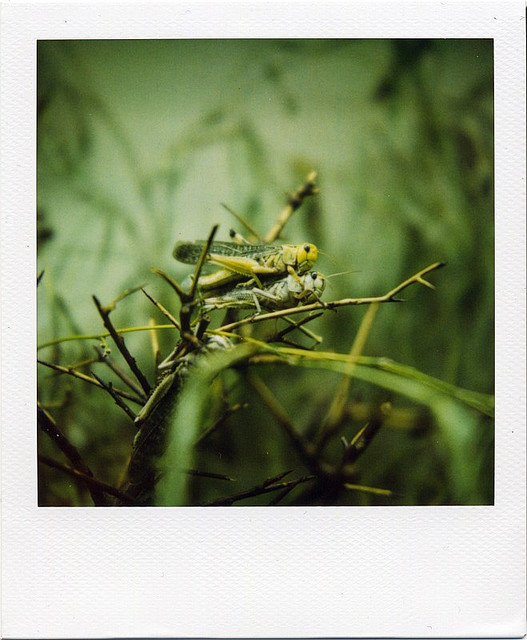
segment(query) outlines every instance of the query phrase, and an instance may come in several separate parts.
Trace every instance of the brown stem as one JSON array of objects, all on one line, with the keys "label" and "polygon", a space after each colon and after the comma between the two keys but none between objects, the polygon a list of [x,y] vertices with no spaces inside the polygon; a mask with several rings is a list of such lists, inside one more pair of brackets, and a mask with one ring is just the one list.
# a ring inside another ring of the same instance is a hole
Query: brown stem
[{"label": "brown stem", "polygon": [[202,477],[227,481],[232,482],[234,481],[234,479],[224,474],[222,474],[211,472],[202,471],[194,469],[185,469],[185,474],[197,477]]},{"label": "brown stem", "polygon": [[145,295],[161,312],[179,331],[181,328],[180,324],[168,310],[158,301],[154,298],[144,289],[141,290]]},{"label": "brown stem", "polygon": [[[300,329],[304,325],[322,316],[323,314],[322,312],[303,317],[300,321],[296,322],[289,320],[290,325],[282,330],[276,334],[276,341],[273,337],[268,342],[279,341],[286,335],[296,329]],[[314,339],[314,334],[306,334],[310,337]]]},{"label": "brown stem", "polygon": [[173,289],[180,299],[183,299],[187,294],[181,287],[177,281],[172,278],[172,277],[156,267],[152,267],[151,271],[162,277],[169,285]]},{"label": "brown stem", "polygon": [[391,407],[390,403],[383,403],[372,418],[354,437],[351,442],[344,451],[342,458],[342,462],[341,469],[346,465],[355,463],[358,458],[363,454],[388,417],[391,411]]},{"label": "brown stem", "polygon": [[196,267],[189,292],[184,292],[179,286],[179,295],[181,302],[180,316],[181,334],[182,338],[189,335],[193,335],[191,329],[192,303],[194,299],[198,284],[198,281],[201,271],[209,253],[211,244],[218,229],[219,225],[214,225],[201,251]]},{"label": "brown stem", "polygon": [[131,389],[135,392],[138,396],[146,398],[143,391],[140,386],[138,386],[136,382],[116,365],[110,358],[103,355],[103,350],[97,344],[94,347],[98,355],[98,361],[105,364],[107,366]]},{"label": "brown stem", "polygon": [[255,229],[255,228],[251,226],[249,222],[245,220],[243,216],[238,213],[227,205],[223,203],[220,204],[242,224],[256,239],[258,241],[262,243],[264,242],[259,233]]},{"label": "brown stem", "polygon": [[115,329],[109,317],[111,310],[109,307],[103,307],[95,295],[92,296],[92,297],[102,319],[105,327],[110,334],[119,350],[147,396],[150,394],[151,388],[146,378],[139,368],[134,357],[129,352],[122,337]]},{"label": "brown stem", "polygon": [[242,409],[247,408],[248,404],[236,404],[226,408],[220,417],[208,428],[195,440],[194,444],[195,446],[199,444],[208,437],[225,423],[228,418],[235,413]]},{"label": "brown stem", "polygon": [[[202,506],[229,506],[238,501],[279,490],[288,489],[290,490],[301,483],[309,482],[316,479],[316,476],[312,475],[308,475],[288,482],[276,482],[269,480],[248,490],[240,492],[236,494],[222,498],[203,503]],[[279,474],[283,477],[284,474]]]},{"label": "brown stem", "polygon": [[[84,482],[93,490],[98,490],[113,496],[125,503],[130,504],[134,504],[135,500],[131,497],[109,485],[90,476],[74,468],[69,467],[43,455],[39,455],[37,460],[41,463],[53,468],[60,470],[65,473]],[[105,501],[104,505],[96,505],[99,506],[103,506],[107,504]]]},{"label": "brown stem", "polygon": [[214,225],[201,252],[195,271],[191,286],[189,293],[189,300],[187,301],[192,301],[194,298],[196,290],[198,285],[198,281],[201,271],[209,253],[212,242],[219,227],[219,225]]},{"label": "brown stem", "polygon": [[[98,387],[103,388],[100,382],[92,377],[77,371],[71,367],[66,367],[37,359],[37,363],[52,369],[61,373],[64,373],[71,376]],[[141,406],[143,406],[145,402],[145,398],[135,396],[127,391],[115,388],[114,387],[114,392],[120,396],[129,400]]]},{"label": "brown stem", "polygon": [[102,388],[106,390],[113,399],[117,406],[119,406],[127,415],[133,422],[137,416],[128,406],[115,391],[111,382],[107,384],[92,371],[91,373],[94,378],[101,384]]},{"label": "brown stem", "polygon": [[287,204],[281,213],[271,229],[264,239],[266,243],[271,243],[277,239],[291,216],[301,205],[305,198],[318,193],[318,189],[316,185],[316,180],[317,174],[313,170],[307,177],[306,181],[292,193],[288,195]]},{"label": "brown stem", "polygon": [[[66,436],[60,429],[50,414],[38,404],[37,409],[37,422],[42,431],[46,433],[55,443],[77,471],[87,477],[94,478],[90,469],[83,460],[77,448],[70,442]],[[105,505],[106,501],[101,491],[88,484],[89,491],[95,505],[100,506]]]},{"label": "brown stem", "polygon": [[[405,288],[414,283],[424,284],[422,276],[436,269],[443,267],[447,263],[441,262],[436,262],[424,269],[382,296],[362,298],[349,298],[328,302],[317,302],[293,308],[279,310],[263,314],[248,317],[232,323],[220,327],[219,331],[231,331],[235,328],[248,324],[252,324],[270,319],[278,318],[287,315],[291,315],[321,309],[327,309],[331,310],[339,307],[348,306],[354,306],[375,303],[385,303],[400,302],[402,301],[393,297]],[[429,282],[426,286],[431,287]]]},{"label": "brown stem", "polygon": [[261,378],[252,373],[248,377],[248,381],[260,397],[273,416],[282,427],[293,443],[299,454],[306,464],[316,472],[319,472],[319,463],[314,454],[314,450],[310,443],[306,442],[304,438],[300,435],[275,396]]}]

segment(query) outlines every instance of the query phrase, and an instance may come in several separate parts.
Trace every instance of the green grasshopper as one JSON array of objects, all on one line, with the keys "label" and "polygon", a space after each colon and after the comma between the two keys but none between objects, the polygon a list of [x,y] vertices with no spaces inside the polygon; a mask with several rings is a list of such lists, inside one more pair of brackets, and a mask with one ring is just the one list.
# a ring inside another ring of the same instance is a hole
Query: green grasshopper
[{"label": "green grasshopper", "polygon": [[[262,286],[260,278],[275,277],[287,273],[294,277],[306,272],[312,267],[318,256],[318,250],[315,245],[308,243],[296,245],[287,244],[281,245],[255,245],[216,241],[211,243],[207,261],[222,268],[212,274],[200,277],[198,281],[199,287],[205,291],[215,289],[230,283],[239,281],[248,278],[260,287]],[[172,254],[176,260],[188,264],[197,264],[205,242],[200,240],[192,242],[178,242]]]},{"label": "green grasshopper", "polygon": [[326,280],[322,274],[314,271],[310,271],[300,276],[289,275],[268,285],[264,288],[258,288],[247,284],[234,287],[222,295],[206,298],[203,305],[203,310],[208,311],[213,309],[230,308],[256,308],[258,314],[262,307],[272,310],[285,309],[295,307],[301,302],[305,304],[314,301],[318,301],[325,288]]},{"label": "green grasshopper", "polygon": [[[208,355],[216,351],[228,351],[234,346],[228,338],[218,335],[204,337],[198,349],[181,356],[181,344],[158,366],[158,373],[163,376],[135,420],[138,431],[134,439],[132,452],[124,480],[121,485],[121,491],[134,498],[134,504],[147,506],[152,504],[156,484],[159,478],[158,460],[163,454],[167,445],[167,433],[176,410],[182,386],[186,383],[193,368],[205,365]],[[115,505],[123,505],[118,499]]]}]

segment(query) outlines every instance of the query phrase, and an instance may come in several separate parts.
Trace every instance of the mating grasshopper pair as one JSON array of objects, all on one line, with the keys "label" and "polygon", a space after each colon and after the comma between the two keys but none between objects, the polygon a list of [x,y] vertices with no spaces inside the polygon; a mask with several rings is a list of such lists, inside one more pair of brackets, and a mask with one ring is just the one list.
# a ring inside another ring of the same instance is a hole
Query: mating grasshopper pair
[{"label": "mating grasshopper pair", "polygon": [[[286,244],[277,246],[244,244],[232,242],[211,242],[207,262],[221,267],[216,272],[199,278],[198,285],[202,293],[229,287],[220,294],[204,299],[204,309],[231,307],[244,308],[255,307],[260,312],[260,304],[266,308],[279,309],[297,306],[299,302],[308,302],[318,300],[325,287],[325,278],[320,274],[310,270],[318,256],[318,250],[313,244],[307,243],[296,245]],[[197,263],[204,245],[204,241],[178,242],[172,255],[179,261],[189,264]]]}]

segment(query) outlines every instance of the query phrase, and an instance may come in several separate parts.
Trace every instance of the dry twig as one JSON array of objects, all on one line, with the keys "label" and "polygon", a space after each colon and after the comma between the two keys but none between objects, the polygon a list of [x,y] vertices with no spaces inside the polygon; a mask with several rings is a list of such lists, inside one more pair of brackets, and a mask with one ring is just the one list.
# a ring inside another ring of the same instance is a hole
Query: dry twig
[{"label": "dry twig", "polygon": [[[77,471],[85,477],[93,478],[93,474],[82,458],[79,452],[57,425],[55,421],[49,413],[37,403],[37,422],[42,431],[46,433],[55,443]],[[89,491],[95,505],[105,505],[106,502],[99,488],[92,485],[88,484]]]},{"label": "dry twig", "polygon": [[[77,371],[73,368],[51,363],[37,359],[37,363],[52,369],[61,373],[64,373],[100,388],[104,388],[102,384],[99,381],[92,377]],[[142,406],[145,402],[145,397],[138,397],[124,390],[113,387],[113,390],[116,394],[137,404]]]},{"label": "dry twig", "polygon": [[[98,355],[98,361],[105,364],[109,368],[131,389],[139,396],[146,398],[145,394],[140,386],[116,364],[114,363],[112,359],[105,355],[100,346],[95,345],[94,348]],[[74,368],[78,368],[78,365]]]},{"label": "dry twig", "polygon": [[222,326],[219,330],[226,332],[247,324],[251,324],[288,315],[323,309],[327,309],[331,310],[340,307],[361,305],[375,303],[382,303],[403,302],[395,297],[398,293],[407,287],[414,283],[424,284],[426,282],[426,286],[433,288],[432,285],[423,279],[423,275],[440,268],[447,264],[443,262],[437,262],[430,265],[416,274],[412,276],[384,295],[375,297],[357,298],[347,298],[335,301],[327,302],[317,302],[297,307],[279,310],[263,314],[255,315],[247,317],[235,322]]},{"label": "dry twig", "polygon": [[106,390],[113,399],[117,406],[121,408],[132,421],[135,421],[136,415],[121,398],[118,393],[114,390],[112,383],[106,383],[100,378],[92,371],[91,374],[100,384],[102,388]]},{"label": "dry twig", "polygon": [[202,506],[230,506],[235,502],[282,489],[292,489],[302,483],[308,482],[315,480],[316,476],[312,475],[303,476],[295,480],[284,482],[279,482],[283,477],[291,472],[287,471],[265,481],[259,485],[252,488],[233,495],[203,503]]},{"label": "dry twig", "polygon": [[234,414],[243,409],[247,408],[247,403],[238,403],[228,407],[226,407],[221,416],[209,427],[195,440],[194,445],[198,445],[224,424],[229,417]]},{"label": "dry twig", "polygon": [[316,472],[320,472],[320,463],[314,455],[315,452],[311,444],[307,442],[297,430],[278,401],[276,397],[266,385],[261,378],[252,373],[248,378],[249,382],[274,417],[282,427],[291,440],[300,456],[308,466]]},{"label": "dry twig", "polygon": [[109,494],[130,505],[134,504],[134,499],[131,497],[109,485],[90,476],[74,468],[69,467],[43,455],[39,455],[38,458],[39,462],[53,468],[55,468],[87,484],[91,492],[95,490]]},{"label": "dry twig", "polygon": [[102,306],[96,296],[91,296],[98,310],[104,325],[110,334],[119,350],[147,396],[150,395],[151,387],[146,378],[139,368],[135,359],[130,353],[125,343],[123,338],[115,329],[109,317],[110,313],[113,309],[118,299],[105,307]]},{"label": "dry twig", "polygon": [[285,225],[291,216],[301,205],[305,198],[318,193],[318,189],[316,185],[316,180],[317,174],[313,170],[308,176],[305,182],[292,193],[288,195],[287,204],[271,229],[264,239],[266,243],[271,243],[279,237]]},{"label": "dry twig", "polygon": [[[181,330],[181,325],[167,309],[158,301],[149,294],[145,289],[141,289],[145,295],[161,312],[178,330]],[[163,273],[158,270],[157,272],[158,274]]]}]

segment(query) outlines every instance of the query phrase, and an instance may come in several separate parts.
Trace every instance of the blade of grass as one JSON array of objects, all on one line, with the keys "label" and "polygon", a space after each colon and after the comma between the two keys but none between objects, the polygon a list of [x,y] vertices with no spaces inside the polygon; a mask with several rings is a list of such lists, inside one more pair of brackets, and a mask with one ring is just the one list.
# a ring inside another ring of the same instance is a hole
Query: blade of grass
[{"label": "blade of grass", "polygon": [[235,347],[231,350],[211,353],[199,366],[194,367],[178,395],[178,399],[167,419],[169,423],[166,451],[159,463],[159,468],[162,474],[161,478],[156,488],[156,504],[167,506],[180,506],[186,504],[187,496],[187,477],[176,472],[178,468],[192,468],[193,447],[198,434],[206,429],[207,409],[210,405],[211,381],[224,370],[247,359],[255,350],[255,345],[243,344]]}]

